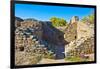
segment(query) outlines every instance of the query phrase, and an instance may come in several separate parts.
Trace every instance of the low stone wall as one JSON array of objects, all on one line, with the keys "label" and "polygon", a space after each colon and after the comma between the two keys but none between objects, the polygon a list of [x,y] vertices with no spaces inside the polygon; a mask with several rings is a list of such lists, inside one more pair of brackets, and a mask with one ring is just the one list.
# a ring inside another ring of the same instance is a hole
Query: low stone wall
[{"label": "low stone wall", "polygon": [[87,55],[85,54],[90,54],[94,53],[94,37],[91,37],[87,38],[82,38],[75,41],[71,42],[72,44],[67,45],[65,48],[65,52],[66,56],[81,56],[82,54]]}]

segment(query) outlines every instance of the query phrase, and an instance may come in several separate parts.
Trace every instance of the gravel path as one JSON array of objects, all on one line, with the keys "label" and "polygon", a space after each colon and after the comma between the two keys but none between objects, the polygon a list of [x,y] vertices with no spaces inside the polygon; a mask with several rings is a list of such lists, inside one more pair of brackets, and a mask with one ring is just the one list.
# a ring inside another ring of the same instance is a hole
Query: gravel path
[{"label": "gravel path", "polygon": [[43,58],[38,64],[45,64],[58,63],[66,63],[71,61],[66,61],[63,59],[53,60],[55,59],[47,59]]}]

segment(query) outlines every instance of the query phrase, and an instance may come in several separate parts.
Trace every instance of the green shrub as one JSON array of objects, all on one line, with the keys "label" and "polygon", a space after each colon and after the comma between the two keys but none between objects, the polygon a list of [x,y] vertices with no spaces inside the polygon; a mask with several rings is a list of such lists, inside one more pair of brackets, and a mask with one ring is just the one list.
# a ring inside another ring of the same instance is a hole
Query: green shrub
[{"label": "green shrub", "polygon": [[85,23],[87,22],[91,24],[95,23],[94,22],[94,14],[93,14],[83,17],[81,21]]},{"label": "green shrub", "polygon": [[69,61],[78,62],[84,61],[88,61],[90,59],[84,59],[79,57],[71,56],[70,57],[66,57],[65,60],[65,61]]},{"label": "green shrub", "polygon": [[44,57],[44,58],[53,59],[54,59],[55,56],[54,55],[52,52],[49,52],[45,54]]},{"label": "green shrub", "polygon": [[67,25],[67,21],[64,19],[63,18],[51,17],[50,20],[52,23],[52,24],[54,27],[65,26]]}]

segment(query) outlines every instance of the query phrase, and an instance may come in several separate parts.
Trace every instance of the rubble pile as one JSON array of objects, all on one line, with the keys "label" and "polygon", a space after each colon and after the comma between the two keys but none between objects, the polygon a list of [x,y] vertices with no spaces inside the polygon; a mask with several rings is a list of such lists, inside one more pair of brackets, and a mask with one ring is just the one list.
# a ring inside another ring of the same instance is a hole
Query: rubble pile
[{"label": "rubble pile", "polygon": [[40,44],[42,43],[42,32],[43,32],[42,28],[42,24],[37,21],[31,20],[25,20],[21,22],[19,21],[14,22],[17,23],[15,27],[16,27],[15,34],[15,52],[16,50],[15,55],[15,61],[16,59],[15,64],[18,65],[24,65],[31,64],[35,64],[42,58],[40,57],[44,57],[42,56],[48,53],[47,49],[44,44]]}]

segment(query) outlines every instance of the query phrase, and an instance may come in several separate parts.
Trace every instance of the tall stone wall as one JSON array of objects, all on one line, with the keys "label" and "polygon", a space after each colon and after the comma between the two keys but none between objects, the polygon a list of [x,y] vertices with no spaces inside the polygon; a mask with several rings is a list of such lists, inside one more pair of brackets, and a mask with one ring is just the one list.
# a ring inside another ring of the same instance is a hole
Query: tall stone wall
[{"label": "tall stone wall", "polygon": [[65,30],[65,34],[64,37],[67,42],[70,42],[76,39],[77,39],[77,28],[78,18],[79,17],[76,16],[72,17],[71,22],[70,22]]},{"label": "tall stone wall", "polygon": [[[66,41],[69,41],[69,44],[65,45],[65,53],[66,57],[71,56],[76,56],[80,57],[81,55],[85,55],[84,56],[88,54],[94,54],[94,46],[95,48],[94,41],[94,27],[91,28],[88,24],[84,23],[83,24],[80,20],[79,22],[77,18],[75,19],[76,18],[72,18],[71,22],[70,22],[68,27],[66,31],[65,32],[65,37]],[[94,26],[93,24],[92,26]],[[92,60],[94,60],[93,58]]]}]

